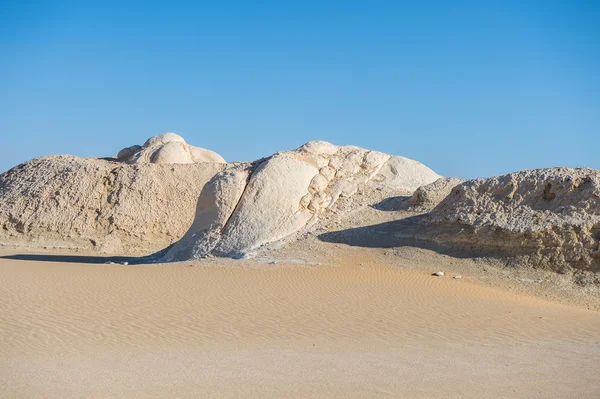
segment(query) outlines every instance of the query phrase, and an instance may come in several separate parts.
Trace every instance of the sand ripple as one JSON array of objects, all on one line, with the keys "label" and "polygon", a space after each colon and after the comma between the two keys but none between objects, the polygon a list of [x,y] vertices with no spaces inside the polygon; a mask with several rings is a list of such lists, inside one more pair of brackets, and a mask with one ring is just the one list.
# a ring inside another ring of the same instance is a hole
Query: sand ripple
[{"label": "sand ripple", "polygon": [[[140,370],[151,373],[147,367],[164,367],[166,372],[146,386],[179,376],[193,385],[192,378],[201,378],[208,386],[221,378],[231,382],[243,377],[258,384],[261,379],[257,370],[264,368],[268,380],[279,372],[270,364],[280,362],[281,386],[294,386],[294,360],[306,375],[313,375],[313,367],[327,368],[332,382],[330,394],[345,396],[343,387],[350,387],[368,375],[373,384],[355,390],[361,397],[399,394],[392,377],[394,366],[408,372],[410,362],[420,360],[423,372],[434,359],[451,368],[477,365],[497,372],[498,363],[488,364],[485,356],[491,356],[526,369],[547,356],[564,365],[583,364],[577,373],[585,381],[590,378],[585,367],[597,363],[600,352],[600,315],[595,312],[516,295],[474,284],[467,277],[460,280],[433,277],[424,272],[371,264],[365,259],[342,261],[338,265],[296,266],[282,264],[267,267],[247,260],[249,268],[240,268],[240,264],[190,267],[190,263],[137,267],[113,265],[41,262],[0,259],[0,354],[11,371],[6,397],[33,394],[31,390],[59,389],[54,397],[78,397],[59,390],[60,373],[66,373],[73,390],[84,389],[74,376],[84,372],[76,366],[91,361],[88,377],[98,372],[98,392],[111,387],[117,375],[100,373],[99,364],[109,363],[120,373],[132,373],[131,365],[136,365],[135,378],[145,382]],[[226,370],[214,378],[193,376],[178,365],[182,358],[205,374],[194,354],[203,356]],[[356,375],[357,380],[340,385],[340,374]],[[40,376],[36,386],[22,382],[32,373]],[[51,358],[62,366],[56,370],[44,368]],[[255,351],[262,360],[254,364],[246,354]],[[315,395],[315,386],[305,384],[303,393]],[[301,359],[289,360],[290,353],[305,353]],[[273,396],[285,395],[286,390],[274,389]],[[259,368],[250,372],[241,370],[252,365]],[[391,379],[378,379],[378,370]],[[315,375],[315,384],[326,384]],[[275,351],[270,358],[264,351]],[[158,359],[149,354],[160,352]]]}]

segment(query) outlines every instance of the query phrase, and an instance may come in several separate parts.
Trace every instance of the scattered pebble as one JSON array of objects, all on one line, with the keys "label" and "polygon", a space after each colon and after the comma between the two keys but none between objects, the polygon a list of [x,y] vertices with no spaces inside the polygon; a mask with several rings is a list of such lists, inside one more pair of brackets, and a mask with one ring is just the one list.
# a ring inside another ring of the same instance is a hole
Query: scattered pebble
[{"label": "scattered pebble", "polygon": [[444,276],[444,272],[440,271],[436,272],[432,275],[440,277]]},{"label": "scattered pebble", "polygon": [[108,262],[104,262],[104,264],[114,264],[114,262],[110,261],[106,261]]},{"label": "scattered pebble", "polygon": [[457,275],[457,276],[452,277],[455,279],[460,279],[463,277],[461,275]]},{"label": "scattered pebble", "polygon": [[122,261],[122,265],[128,265],[128,262],[124,261],[123,263]]}]

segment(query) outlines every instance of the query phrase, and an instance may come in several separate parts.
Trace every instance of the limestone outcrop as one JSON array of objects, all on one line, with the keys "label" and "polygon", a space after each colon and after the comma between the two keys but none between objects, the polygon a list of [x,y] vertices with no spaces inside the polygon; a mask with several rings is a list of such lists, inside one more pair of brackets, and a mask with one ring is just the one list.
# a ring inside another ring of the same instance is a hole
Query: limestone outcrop
[{"label": "limestone outcrop", "polygon": [[572,269],[600,272],[600,170],[584,168],[559,168],[528,170],[491,178],[469,180],[453,187],[445,199],[430,212],[420,225],[426,226],[433,241],[477,253],[490,253],[515,258],[525,264],[561,272],[567,272]]},{"label": "limestone outcrop", "polygon": [[160,261],[169,261],[203,257],[209,255],[243,257],[259,248],[282,239],[316,222],[328,212],[333,210],[339,199],[357,196],[366,196],[371,191],[411,193],[417,187],[437,180],[440,176],[425,166],[415,161],[353,146],[337,146],[323,141],[312,141],[296,150],[278,153],[269,158],[252,163],[238,165],[235,169],[228,169],[216,175],[202,190],[196,211],[196,218],[186,235],[161,257]]},{"label": "limestone outcrop", "polygon": [[216,163],[224,163],[226,162],[220,155],[213,151],[206,149],[197,147],[187,144],[182,137],[174,133],[165,133],[149,138],[142,146],[136,145],[122,149],[117,156],[117,160],[127,163],[133,163],[138,164],[142,163],[163,164],[183,164],[209,162]]},{"label": "limestone outcrop", "polygon": [[81,158],[70,156],[50,156],[34,159],[0,175],[0,242],[28,242],[35,245],[93,249],[106,253],[141,254],[168,247],[151,259],[165,261],[192,259],[210,255],[234,257],[244,257],[258,249],[286,238],[336,214],[340,217],[370,203],[374,203],[389,195],[410,195],[418,187],[436,180],[441,177],[425,166],[415,161],[353,146],[338,146],[322,141],[309,142],[296,150],[277,153],[267,158],[248,163],[197,162],[205,151],[188,146],[180,136],[170,133],[150,138],[144,145],[126,148],[119,153],[118,160]]},{"label": "limestone outcrop", "polygon": [[132,165],[96,159],[88,159],[65,155],[56,155],[33,159],[10,170],[0,176],[0,243],[85,249],[107,253],[140,254],[151,252],[169,245],[183,235],[193,218],[197,197],[203,186],[217,173],[225,168],[224,164],[212,163],[180,165],[136,164]]}]

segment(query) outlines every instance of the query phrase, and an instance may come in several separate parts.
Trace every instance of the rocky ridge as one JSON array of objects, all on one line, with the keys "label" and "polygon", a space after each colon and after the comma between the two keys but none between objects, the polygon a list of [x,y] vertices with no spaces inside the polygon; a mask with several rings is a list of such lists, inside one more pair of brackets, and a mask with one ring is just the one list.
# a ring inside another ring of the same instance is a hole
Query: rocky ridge
[{"label": "rocky ridge", "polygon": [[340,147],[324,142],[310,142],[296,150],[278,153],[259,161],[243,163],[199,162],[181,162],[181,158],[161,157],[161,153],[172,144],[188,146],[180,136],[169,133],[150,138],[142,147],[122,150],[116,159],[87,159],[64,155],[35,158],[0,175],[0,243],[13,243],[40,246],[91,249],[110,254],[139,254],[153,252],[175,243],[160,259],[164,261],[189,259],[210,255],[242,257],[261,247],[281,240],[321,221],[325,223],[332,218],[340,218],[393,192],[409,195],[419,186],[435,180],[440,177],[425,166],[413,160],[351,146]]}]

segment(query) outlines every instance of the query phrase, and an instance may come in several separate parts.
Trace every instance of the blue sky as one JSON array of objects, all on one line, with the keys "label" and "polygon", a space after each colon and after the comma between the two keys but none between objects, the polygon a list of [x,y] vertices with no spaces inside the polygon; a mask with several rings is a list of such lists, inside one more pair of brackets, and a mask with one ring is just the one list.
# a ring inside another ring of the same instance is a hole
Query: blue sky
[{"label": "blue sky", "polygon": [[229,160],[251,160],[316,139],[361,146],[419,160],[441,174],[466,178],[495,175],[522,169],[557,166],[600,167],[600,1],[568,1],[267,1],[162,2],[0,1],[0,172],[38,155],[62,153],[93,157],[114,155],[125,146],[142,143],[150,136],[168,131],[179,133],[191,144],[215,150]]}]

